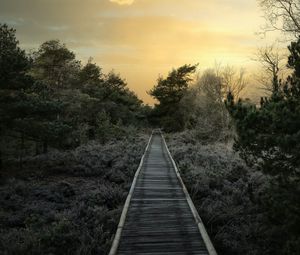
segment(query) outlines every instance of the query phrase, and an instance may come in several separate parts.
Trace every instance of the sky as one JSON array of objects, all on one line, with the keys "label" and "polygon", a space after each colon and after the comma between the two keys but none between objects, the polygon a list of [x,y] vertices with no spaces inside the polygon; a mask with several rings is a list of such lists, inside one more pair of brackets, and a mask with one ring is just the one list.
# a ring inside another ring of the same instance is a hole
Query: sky
[{"label": "sky", "polygon": [[106,72],[113,70],[125,78],[130,89],[134,90],[145,103],[153,104],[153,99],[146,93],[154,86],[159,75],[166,76],[171,69],[186,64],[194,64],[199,63],[199,70],[214,66],[215,61],[224,65],[232,65],[238,68],[242,67],[247,69],[249,77],[257,64],[252,60],[257,47],[266,46],[271,38],[263,38],[257,35],[264,23],[263,15],[256,0],[128,0],[0,0],[0,23],[6,23],[17,29],[17,37],[22,47],[28,50],[37,49],[41,43],[51,39],[58,39],[65,43],[67,47],[76,53],[77,58],[85,64],[90,57]]}]

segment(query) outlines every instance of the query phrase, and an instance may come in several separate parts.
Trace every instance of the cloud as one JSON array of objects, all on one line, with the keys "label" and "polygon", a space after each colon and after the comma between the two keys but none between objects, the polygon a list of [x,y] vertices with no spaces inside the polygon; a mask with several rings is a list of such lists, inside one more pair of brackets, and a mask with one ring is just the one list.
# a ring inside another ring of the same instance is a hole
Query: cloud
[{"label": "cloud", "polygon": [[64,25],[60,25],[62,26],[50,26],[46,27],[51,31],[55,31],[53,32],[58,31],[63,31],[68,30],[69,27]]},{"label": "cloud", "polygon": [[134,0],[110,0],[110,2],[116,3],[120,5],[130,5],[134,3]]},{"label": "cloud", "polygon": [[129,86],[143,99],[147,102],[153,102],[146,93],[156,82],[158,74],[166,75],[170,69],[188,63],[200,63],[201,69],[214,64],[215,60],[237,65],[248,65],[249,57],[259,43],[254,33],[260,26],[260,15],[255,1],[227,0],[202,1],[196,0],[183,1],[179,0],[52,0],[0,0],[0,22],[7,23],[17,29],[17,37],[24,49],[38,48],[40,44],[49,39],[59,39],[78,55],[76,56],[85,63],[91,55],[106,73],[112,69],[114,69],[127,79]]}]

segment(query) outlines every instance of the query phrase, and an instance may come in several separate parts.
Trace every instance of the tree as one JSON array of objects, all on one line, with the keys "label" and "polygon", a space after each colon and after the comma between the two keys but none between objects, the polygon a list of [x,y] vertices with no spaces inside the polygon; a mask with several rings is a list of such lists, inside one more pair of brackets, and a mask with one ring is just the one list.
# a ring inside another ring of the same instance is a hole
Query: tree
[{"label": "tree", "polygon": [[[99,112],[105,112],[109,121],[112,126],[120,124],[124,125],[137,124],[140,120],[140,115],[143,111],[142,101],[138,99],[135,93],[134,93],[128,89],[126,81],[118,74],[112,71],[107,74],[103,74],[100,67],[90,61],[82,69],[79,74],[81,87],[81,92],[86,94],[90,97],[86,101],[83,119],[88,125],[89,138],[94,139],[98,136],[99,138],[99,128],[102,118],[99,118]],[[107,134],[107,138],[109,138],[109,134]]]},{"label": "tree", "polygon": [[26,77],[25,72],[28,67],[29,63],[28,59],[26,56],[25,51],[19,48],[19,42],[16,38],[15,34],[17,30],[10,28],[5,24],[0,24],[0,83],[1,89],[7,88],[7,89],[23,87],[26,85],[25,82],[28,77]]},{"label": "tree", "polygon": [[81,112],[82,113],[81,120],[82,124],[86,125],[87,135],[90,140],[96,138],[99,120],[98,116],[100,112],[104,112],[105,106],[107,102],[106,96],[108,98],[110,94],[104,81],[106,78],[105,74],[103,74],[101,68],[97,64],[93,63],[91,57],[87,64],[80,70],[79,77],[79,82],[81,86],[80,91],[87,96],[84,102],[84,107],[82,107]]},{"label": "tree", "polygon": [[254,60],[258,62],[262,68],[262,72],[259,74],[258,79],[263,89],[268,93],[273,93],[279,90],[280,80],[284,77],[285,71],[285,63],[283,63],[285,59],[284,55],[280,53],[280,49],[275,47],[272,45],[264,48],[258,49],[256,56]]},{"label": "tree", "polygon": [[291,169],[297,168],[300,161],[299,146],[300,142],[299,137],[300,123],[299,119],[300,115],[299,109],[300,103],[300,40],[293,42],[289,47],[291,55],[289,56],[288,67],[294,69],[293,73],[289,76],[284,84],[278,90],[274,90],[270,98],[264,98],[261,102],[260,108],[243,104],[243,101],[234,102],[234,98],[230,93],[226,103],[232,115],[236,121],[237,131],[239,135],[239,139],[236,143],[236,147],[240,149],[245,159],[249,155],[253,155],[255,159],[263,158],[262,168],[269,173],[279,174],[288,177],[295,172]]},{"label": "tree", "polygon": [[[114,128],[113,136],[117,133],[119,137],[124,134],[125,126],[133,125],[138,126],[144,121],[147,111],[134,92],[129,89],[125,80],[119,75],[112,71],[106,75],[102,73],[102,69],[90,60],[83,68],[76,58],[74,53],[58,40],[51,40],[44,43],[30,57],[18,46],[18,42],[15,36],[15,30],[10,28],[6,25],[0,25],[0,138],[9,136],[14,145],[18,137],[20,160],[23,156],[25,144],[29,140],[32,147],[32,142],[36,142],[36,152],[39,153],[41,145],[45,154],[48,150],[48,146],[63,149],[78,146],[80,142],[89,139],[95,139],[100,126],[107,124],[98,113],[105,112],[110,125]],[[2,145],[0,151],[0,168],[2,164]]]},{"label": "tree", "polygon": [[196,88],[200,94],[201,93],[202,93],[213,102],[220,103],[222,103],[224,94],[222,81],[222,77],[221,76],[217,74],[216,70],[212,69],[206,69],[197,81],[196,84]]},{"label": "tree", "polygon": [[35,81],[34,90],[36,104],[44,110],[42,111],[38,110],[33,113],[33,118],[31,122],[37,130],[35,133],[36,139],[43,141],[43,151],[47,152],[48,145],[49,143],[56,147],[61,147],[66,137],[66,133],[74,129],[77,124],[76,119],[73,118],[73,115],[71,110],[76,102],[76,95],[74,98],[75,89],[78,88],[78,75],[80,68],[80,64],[75,58],[75,54],[68,49],[67,49],[65,45],[56,40],[52,40],[46,42],[41,45],[38,51],[34,53],[33,65],[28,73]]},{"label": "tree", "polygon": [[[262,99],[260,107],[246,105],[240,100],[234,103],[234,98],[230,93],[226,103],[231,114],[235,121],[238,138],[235,143],[235,147],[248,164],[257,166],[268,175],[272,176],[272,185],[270,188],[269,198],[266,204],[269,209],[269,217],[270,225],[275,232],[285,233],[283,238],[278,239],[277,254],[299,254],[300,250],[299,242],[300,210],[299,195],[300,197],[300,122],[300,39],[296,42],[292,42],[289,47],[290,55],[288,59],[288,66],[293,72],[287,79],[283,86],[278,86],[279,90],[274,90],[270,98]],[[277,220],[282,218],[282,222]]]},{"label": "tree", "polygon": [[75,85],[78,73],[80,69],[80,62],[75,59],[75,54],[68,49],[65,45],[61,43],[57,40],[51,40],[47,41],[40,46],[39,50],[34,53],[33,56],[34,59],[30,74],[33,78],[46,85],[48,90],[53,93],[58,92],[62,89],[66,89],[71,87]]},{"label": "tree", "polygon": [[92,59],[90,58],[85,66],[80,70],[79,77],[79,82],[81,87],[81,91],[90,95],[94,94],[96,92],[95,90],[103,80],[104,79],[103,74],[101,68],[94,63],[92,63]]},{"label": "tree", "polygon": [[227,94],[230,92],[237,98],[239,98],[242,91],[246,88],[245,73],[245,69],[241,68],[238,72],[234,67],[228,65],[221,70],[222,88],[223,96],[222,100],[224,100]]},{"label": "tree", "polygon": [[231,119],[224,104],[225,97],[229,90],[238,95],[243,88],[243,86],[239,86],[244,84],[243,75],[238,75],[234,68],[228,66],[224,68],[218,66],[215,68],[206,70],[200,75],[198,77],[195,83],[191,86],[186,94],[181,101],[180,108],[185,119],[186,127],[190,129],[193,129],[197,137],[203,141],[207,141],[226,140],[232,136],[231,126]]},{"label": "tree", "polygon": [[292,35],[298,37],[300,33],[300,2],[297,0],[259,0],[260,5],[265,14],[266,26],[263,28],[264,32],[274,31],[280,31],[288,35]]},{"label": "tree", "polygon": [[140,112],[141,112],[143,107],[142,102],[137,96],[137,95],[128,88],[126,81],[119,75],[112,71],[106,75],[103,83],[104,89],[104,101],[108,103],[106,103],[106,111],[110,112],[110,116],[113,123],[115,124],[121,121],[124,125],[133,124],[137,124]]},{"label": "tree", "polygon": [[[27,110],[29,110],[30,106],[28,99],[27,91],[30,86],[30,80],[26,73],[26,72],[29,67],[30,62],[24,51],[20,49],[19,44],[15,36],[16,30],[8,27],[6,24],[0,25],[0,127],[1,139],[5,133],[17,132],[20,136],[21,142],[20,155],[20,159],[22,159],[24,144],[24,134],[22,122],[28,115]],[[0,169],[2,165],[1,150],[0,147]]]},{"label": "tree", "polygon": [[245,71],[242,67],[238,72],[233,66],[226,65],[225,67],[219,66],[213,69],[206,69],[203,73],[199,78],[196,83],[196,87],[204,93],[209,98],[213,101],[220,103],[224,103],[223,102],[226,98],[226,97],[229,92],[237,98],[239,98],[242,91],[246,88]]},{"label": "tree", "polygon": [[163,77],[159,77],[157,83],[149,93],[153,97],[160,103],[155,107],[154,113],[154,117],[159,119],[159,123],[165,130],[170,131],[178,131],[184,129],[184,116],[181,114],[179,106],[181,100],[184,96],[188,89],[189,83],[192,79],[191,75],[196,72],[197,65],[184,65],[177,69],[173,69],[165,79]]}]

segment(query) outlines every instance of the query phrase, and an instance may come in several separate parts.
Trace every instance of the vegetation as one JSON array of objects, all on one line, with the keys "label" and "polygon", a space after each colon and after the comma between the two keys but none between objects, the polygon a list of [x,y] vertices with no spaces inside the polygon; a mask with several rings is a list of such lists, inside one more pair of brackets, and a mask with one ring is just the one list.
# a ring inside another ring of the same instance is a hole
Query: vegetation
[{"label": "vegetation", "polygon": [[263,205],[267,198],[266,193],[267,188],[270,182],[269,177],[265,175],[260,171],[248,167],[245,163],[232,148],[231,144],[220,142],[215,142],[203,143],[203,141],[198,139],[196,132],[192,130],[172,135],[168,135],[168,144],[175,160],[179,167],[181,175],[188,189],[192,199],[205,225],[211,239],[218,253],[223,255],[254,254],[258,255],[263,254],[274,254],[273,239],[270,230],[266,224],[267,217],[265,209]]},{"label": "vegetation", "polygon": [[[288,1],[272,0],[260,2],[266,12],[266,21],[270,28],[279,30],[291,36],[296,36],[297,40],[290,43],[288,49],[290,53],[286,64],[289,74],[286,79],[282,73],[283,57],[270,46],[259,51],[258,58],[265,72],[261,81],[270,94],[263,95],[259,105],[241,97],[232,87],[225,86],[228,79],[239,88],[243,88],[246,82],[238,76],[230,80],[217,68],[205,71],[186,91],[180,102],[182,112],[184,108],[185,124],[185,132],[170,134],[168,138],[172,152],[179,165],[181,173],[199,212],[219,253],[224,254],[299,254],[300,250],[300,217],[300,206],[299,199],[300,191],[299,158],[300,102],[300,53],[299,24],[299,6],[297,1]],[[264,32],[268,32],[267,26]]]},{"label": "vegetation", "polygon": [[277,239],[279,254],[296,254],[300,252],[299,232],[300,220],[299,216],[300,208],[299,197],[300,193],[299,186],[300,179],[299,168],[300,156],[299,152],[300,146],[300,61],[300,39],[296,42],[294,42],[288,47],[291,53],[288,60],[288,65],[293,71],[284,84],[274,79],[273,89],[271,97],[266,99],[262,99],[260,107],[252,106],[253,107],[245,106],[241,100],[235,103],[233,98],[229,93],[227,104],[230,112],[235,120],[238,137],[235,143],[235,148],[240,151],[240,155],[244,158],[249,165],[255,165],[265,173],[272,176],[272,184],[269,188],[268,210],[269,216],[269,225],[274,231],[274,236],[279,232],[285,233],[284,238]]},{"label": "vegetation", "polygon": [[280,31],[289,36],[296,37],[296,39],[299,35],[300,31],[299,15],[300,5],[299,1],[295,0],[258,0],[260,5],[265,14],[266,23],[264,29],[263,27],[263,32],[266,33],[272,31]]},{"label": "vegetation", "polygon": [[0,206],[0,249],[5,254],[101,254],[108,252],[129,186],[146,142],[147,127],[159,127],[168,133],[168,142],[195,204],[219,253],[253,255],[266,254],[291,255],[300,253],[300,202],[299,168],[300,164],[300,74],[299,3],[292,0],[258,0],[265,13],[266,25],[263,31],[278,30],[294,39],[288,47],[287,74],[283,71],[284,58],[271,46],[259,51],[256,59],[262,66],[264,73],[260,81],[269,94],[263,94],[259,105],[248,99],[242,99],[243,91],[248,83],[245,77],[245,70],[219,66],[199,72],[196,65],[187,64],[173,70],[165,77],[160,76],[149,93],[158,103],[152,108],[144,105],[128,87],[125,80],[114,72],[105,73],[91,59],[84,65],[76,59],[76,55],[58,40],[51,40],[44,43],[30,55],[20,48],[13,29],[4,24],[0,26]]},{"label": "vegetation", "polygon": [[167,78],[159,77],[157,83],[149,93],[152,96],[160,102],[155,108],[152,117],[154,124],[158,125],[162,127],[167,131],[182,131],[185,126],[183,113],[181,111],[180,102],[184,96],[188,89],[189,82],[192,80],[191,76],[196,70],[197,65],[186,65],[172,70],[169,74]]},{"label": "vegetation", "polygon": [[125,80],[113,72],[106,74],[91,60],[84,66],[77,60],[75,54],[59,41],[53,40],[43,43],[36,52],[30,55],[20,48],[15,35],[16,31],[4,24],[0,26],[0,198],[0,254],[104,254],[108,253],[132,179],[141,157],[148,138],[142,130],[147,125],[146,114],[148,110],[132,91],[128,89]]},{"label": "vegetation", "polygon": [[[129,126],[143,127],[146,123],[145,109],[142,103],[133,92],[128,89],[125,80],[113,72],[104,75],[99,67],[90,60],[84,67],[75,59],[75,54],[59,41],[55,40],[48,41],[42,44],[39,49],[30,56],[26,55],[24,51],[19,48],[15,35],[15,30],[10,28],[6,25],[1,25],[0,29],[1,47],[0,93],[1,145],[1,161],[12,156],[18,156],[20,160],[20,167],[22,167],[22,160],[26,150],[32,150],[36,154],[48,152],[48,147],[60,149],[68,149],[73,148],[90,140],[97,140],[104,142],[112,137],[116,138],[124,136]],[[14,145],[9,149],[6,145],[7,141]],[[114,132],[109,136],[106,131]]]},{"label": "vegetation", "polygon": [[128,138],[102,145],[95,141],[81,146],[74,150],[64,151],[52,151],[45,155],[41,155],[24,158],[23,170],[19,171],[18,163],[14,159],[5,164],[9,171],[3,173],[0,188],[0,244],[1,254],[108,254],[113,238],[132,179],[144,150],[148,137],[144,135],[137,135],[136,133]]},{"label": "vegetation", "polygon": [[184,180],[213,241],[219,253],[224,254],[299,254],[300,250],[299,215],[300,210],[299,195],[299,148],[300,142],[299,138],[300,80],[300,40],[289,45],[290,54],[288,61],[288,66],[293,73],[284,81],[280,80],[276,73],[272,78],[271,97],[262,97],[260,105],[256,105],[248,100],[239,99],[230,89],[225,101],[226,93],[221,93],[224,80],[215,70],[207,70],[186,95],[186,99],[181,102],[186,110],[186,116],[190,116],[189,127],[184,132],[169,135],[169,141],[173,155],[178,163]]}]

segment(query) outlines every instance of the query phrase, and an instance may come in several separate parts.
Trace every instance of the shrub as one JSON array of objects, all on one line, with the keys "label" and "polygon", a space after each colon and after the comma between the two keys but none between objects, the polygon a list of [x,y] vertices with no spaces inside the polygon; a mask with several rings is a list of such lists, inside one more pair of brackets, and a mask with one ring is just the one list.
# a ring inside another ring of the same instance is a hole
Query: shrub
[{"label": "shrub", "polygon": [[[5,173],[6,178],[2,180],[0,187],[0,254],[76,254],[88,255],[97,254],[105,254],[109,251],[111,244],[133,176],[137,168],[148,138],[144,136],[130,137],[114,142],[109,142],[104,145],[94,142],[66,152],[52,151],[47,156],[43,155],[25,158],[23,171],[16,174]],[[11,167],[19,163],[11,161]]]},{"label": "shrub", "polygon": [[269,231],[266,227],[266,211],[262,203],[266,199],[265,192],[269,185],[269,179],[263,173],[248,168],[241,158],[232,149],[230,144],[218,143],[205,144],[193,139],[193,143],[186,139],[187,133],[182,133],[169,136],[168,143],[172,154],[179,167],[183,179],[188,189],[196,207],[219,254],[229,255],[240,254],[250,255],[268,254],[272,254],[272,250],[271,246],[272,242]]}]

